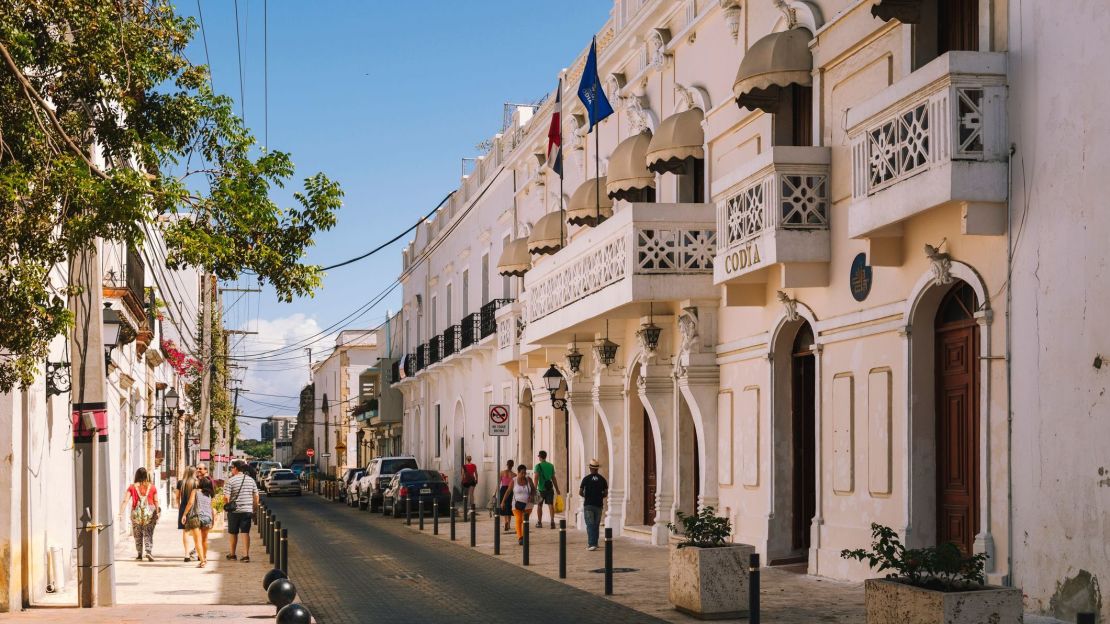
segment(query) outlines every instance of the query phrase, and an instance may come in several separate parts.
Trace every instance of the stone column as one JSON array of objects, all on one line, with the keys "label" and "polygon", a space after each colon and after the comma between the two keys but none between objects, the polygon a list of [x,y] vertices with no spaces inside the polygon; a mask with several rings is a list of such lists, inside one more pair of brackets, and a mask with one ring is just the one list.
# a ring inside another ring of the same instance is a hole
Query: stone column
[{"label": "stone column", "polygon": [[618,379],[613,379],[603,374],[596,378],[607,383],[595,384],[592,390],[593,406],[607,435],[607,444],[609,451],[609,474],[605,475],[610,485],[605,521],[605,525],[613,529],[613,534],[619,536],[622,532],[625,519],[627,499],[627,458],[628,448],[627,431],[625,423],[625,405],[624,394]]},{"label": "stone column", "polygon": [[649,364],[641,364],[641,377],[637,381],[639,396],[655,429],[656,459],[658,474],[656,482],[656,512],[654,525],[652,529],[652,542],[657,545],[666,545],[669,540],[668,523],[675,521],[675,481],[678,473],[677,440],[677,418],[675,386],[671,371],[663,367]]},{"label": "stone column", "polygon": [[564,487],[567,503],[566,516],[569,522],[572,518],[579,529],[584,529],[584,521],[580,513],[582,502],[578,494],[578,484],[585,464],[596,454],[597,448],[596,432],[597,428],[597,415],[594,408],[592,383],[588,380],[574,381],[573,389],[569,390],[566,395],[568,415],[577,427],[582,438],[584,455],[576,465],[572,465]]},{"label": "stone column", "polygon": [[715,364],[710,366],[702,365],[686,367],[684,373],[675,377],[678,390],[690,408],[698,435],[699,461],[701,478],[700,489],[697,496],[699,510],[709,506],[719,509],[718,445],[718,423],[717,402],[719,390],[719,368]]}]

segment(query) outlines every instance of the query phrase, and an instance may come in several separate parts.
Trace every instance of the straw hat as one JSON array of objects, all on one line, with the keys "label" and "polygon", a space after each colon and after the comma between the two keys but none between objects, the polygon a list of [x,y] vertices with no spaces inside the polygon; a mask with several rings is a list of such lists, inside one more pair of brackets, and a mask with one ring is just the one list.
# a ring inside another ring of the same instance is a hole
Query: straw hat
[{"label": "straw hat", "polygon": [[589,467],[592,468],[599,468],[600,466],[599,461],[596,459],[592,459],[589,463]]}]

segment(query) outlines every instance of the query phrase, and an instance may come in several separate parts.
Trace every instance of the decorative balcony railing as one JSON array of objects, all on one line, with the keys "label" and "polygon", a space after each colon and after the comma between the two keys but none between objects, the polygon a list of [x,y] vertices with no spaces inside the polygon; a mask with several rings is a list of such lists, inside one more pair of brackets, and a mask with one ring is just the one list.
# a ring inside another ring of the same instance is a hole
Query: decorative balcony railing
[{"label": "decorative balcony railing", "polygon": [[442,335],[436,335],[428,342],[428,363],[433,364],[442,360],[443,356],[443,339]]},{"label": "decorative balcony railing", "polygon": [[495,316],[498,309],[503,306],[512,303],[512,299],[503,298],[501,299],[493,299],[481,307],[480,312],[480,334],[481,338],[494,334],[497,329]]},{"label": "decorative balcony railing", "polygon": [[425,369],[429,364],[429,346],[427,342],[419,346],[416,353],[416,372]]},{"label": "decorative balcony railing", "polygon": [[855,200],[868,198],[909,179],[934,170],[940,177],[922,182],[922,188],[907,190],[907,197],[889,197],[889,206],[881,202],[871,208],[884,214],[869,215],[851,214],[850,235],[855,236],[874,231],[926,209],[952,201],[1003,202],[1006,193],[1003,164],[1008,147],[1006,125],[1006,62],[1005,53],[956,51],[946,53],[849,111],[847,123],[852,155],[852,193]]},{"label": "decorative balcony railing", "polygon": [[[527,275],[527,299],[524,316],[529,324],[588,297],[612,285],[636,276],[678,276],[712,273],[717,245],[717,231],[712,219],[712,206],[700,204],[667,205],[663,204],[634,204],[624,209],[580,239],[576,240]],[[696,219],[701,213],[708,217],[704,220]],[[632,300],[638,296],[631,292]]]},{"label": "decorative balcony railing", "polygon": [[141,310],[145,304],[145,267],[140,251],[133,246],[119,242],[107,242],[103,248],[103,283],[105,287],[124,290],[134,298],[133,304]]},{"label": "decorative balcony railing", "polygon": [[474,312],[464,317],[461,323],[461,341],[460,350],[466,348],[479,342],[481,335],[481,312]]},{"label": "decorative balcony railing", "polygon": [[442,357],[446,358],[461,351],[461,325],[452,325],[445,330],[442,336],[442,348],[443,352]]},{"label": "decorative balcony railing", "polygon": [[417,370],[417,352],[409,353],[405,359],[404,368],[405,376],[410,377],[414,376]]}]

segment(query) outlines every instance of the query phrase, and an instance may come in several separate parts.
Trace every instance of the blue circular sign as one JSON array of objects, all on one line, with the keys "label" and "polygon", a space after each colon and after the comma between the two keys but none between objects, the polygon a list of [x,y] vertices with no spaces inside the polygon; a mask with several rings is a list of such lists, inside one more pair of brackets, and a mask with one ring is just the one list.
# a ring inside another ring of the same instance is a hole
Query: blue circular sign
[{"label": "blue circular sign", "polygon": [[867,298],[871,289],[873,277],[872,267],[866,264],[866,253],[859,253],[854,259],[851,267],[850,280],[849,280],[851,292],[855,300],[862,302]]}]

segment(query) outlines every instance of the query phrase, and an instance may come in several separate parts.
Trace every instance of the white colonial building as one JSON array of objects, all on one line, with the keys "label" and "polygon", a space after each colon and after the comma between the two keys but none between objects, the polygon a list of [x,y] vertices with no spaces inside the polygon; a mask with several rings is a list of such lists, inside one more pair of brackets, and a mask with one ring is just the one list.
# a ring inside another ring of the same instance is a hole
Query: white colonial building
[{"label": "white colonial building", "polygon": [[[510,404],[512,421],[501,457],[534,463],[537,450],[549,451],[561,481],[577,482],[594,456],[612,485],[605,521],[618,532],[665,544],[675,514],[710,505],[732,521],[734,541],[753,544],[770,564],[806,562],[809,573],[852,580],[874,575],[839,552],[868,544],[872,521],[894,527],[913,547],[953,540],[968,552],[986,552],[989,581],[1023,587],[1030,609],[1069,616],[1076,607],[1100,605],[1099,580],[1109,578],[1107,470],[1098,458],[1110,433],[1105,387],[1110,334],[1095,318],[1110,302],[1106,279],[1110,219],[1098,212],[1109,89],[1085,78],[1108,49],[1095,35],[1110,19],[1078,1],[1028,7],[1003,0],[684,0],[619,0],[598,34],[599,73],[616,112],[590,133],[577,92],[586,52],[563,71],[564,178],[560,181],[544,160],[554,98],[520,109],[460,187],[420,229],[403,255],[405,447],[423,463],[457,476],[461,456],[472,454],[488,487],[495,473],[495,441],[486,434],[489,404]],[[543,376],[553,365],[563,378],[555,395],[567,408],[554,410]]]}]

